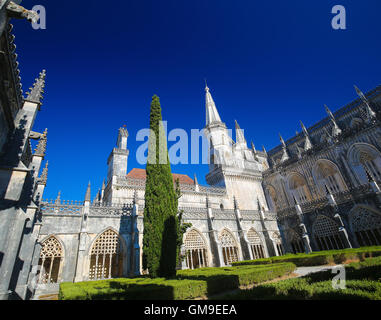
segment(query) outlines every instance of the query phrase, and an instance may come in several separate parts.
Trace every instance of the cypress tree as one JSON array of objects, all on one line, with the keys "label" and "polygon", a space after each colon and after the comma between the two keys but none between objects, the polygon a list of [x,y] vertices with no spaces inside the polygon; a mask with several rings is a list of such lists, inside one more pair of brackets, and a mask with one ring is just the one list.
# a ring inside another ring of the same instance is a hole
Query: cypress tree
[{"label": "cypress tree", "polygon": [[166,139],[162,122],[161,108],[159,99],[156,95],[152,97],[150,117],[150,132],[147,163],[146,170],[147,175],[146,180],[144,217],[143,254],[143,268],[148,269],[150,277],[172,277],[176,275],[176,266],[179,258],[179,235],[180,223],[177,216],[178,204],[177,193],[175,189],[169,161]]}]

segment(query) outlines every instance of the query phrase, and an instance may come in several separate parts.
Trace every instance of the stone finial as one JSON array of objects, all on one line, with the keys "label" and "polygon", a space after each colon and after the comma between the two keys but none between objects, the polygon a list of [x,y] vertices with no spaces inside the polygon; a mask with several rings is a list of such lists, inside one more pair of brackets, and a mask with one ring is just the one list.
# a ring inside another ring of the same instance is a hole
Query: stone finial
[{"label": "stone finial", "polygon": [[311,149],[312,149],[312,144],[310,139],[309,134],[307,130],[302,121],[300,121],[301,126],[305,137],[305,143],[304,150],[307,151]]},{"label": "stone finial", "polygon": [[85,198],[85,203],[86,201],[89,202],[91,201],[91,183],[89,182],[86,193]]},{"label": "stone finial", "polygon": [[283,147],[286,148],[286,144],[281,134],[279,132],[280,141]]},{"label": "stone finial", "polygon": [[267,152],[264,145],[261,147],[263,147],[263,151],[267,158]]},{"label": "stone finial", "polygon": [[253,153],[256,154],[257,150],[256,152],[256,148],[253,142],[254,141],[251,141],[251,145]]},{"label": "stone finial", "polygon": [[198,181],[197,176],[198,175],[194,174],[194,185],[198,185]]},{"label": "stone finial", "polygon": [[55,201],[55,204],[59,204],[57,205],[61,204],[61,191],[59,191],[57,197]]},{"label": "stone finial", "polygon": [[47,161],[43,170],[40,177],[39,176],[38,183],[42,185],[46,185],[47,184],[48,172],[48,168],[49,162]]},{"label": "stone finial", "polygon": [[34,83],[33,87],[31,87],[29,92],[27,92],[27,97],[25,100],[39,104],[42,104],[43,95],[45,86],[46,70],[44,70],[40,73],[39,78],[35,79],[35,83]]},{"label": "stone finial", "polygon": [[376,113],[374,112],[370,106],[369,101],[365,96],[363,92],[355,85],[354,86],[356,92],[359,96],[362,101],[365,105],[365,110],[368,120],[370,120],[376,117]]},{"label": "stone finial", "polygon": [[35,156],[39,156],[44,157],[46,152],[47,141],[47,137],[48,129],[45,129],[44,133],[41,136],[34,153]]},{"label": "stone finial", "polygon": [[129,135],[126,125],[125,125],[119,129],[119,134],[123,137],[128,137]]}]

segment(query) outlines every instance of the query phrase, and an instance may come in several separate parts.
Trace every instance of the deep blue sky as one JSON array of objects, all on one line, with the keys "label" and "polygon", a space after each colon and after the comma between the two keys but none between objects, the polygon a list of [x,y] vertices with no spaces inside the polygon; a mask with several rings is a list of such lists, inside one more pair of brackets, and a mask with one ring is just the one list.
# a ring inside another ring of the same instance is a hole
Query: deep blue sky
[{"label": "deep blue sky", "polygon": [[[94,196],[107,172],[106,160],[116,142],[118,128],[126,124],[130,134],[129,143],[130,155],[128,170],[136,167],[135,151],[138,145],[135,139],[137,130],[148,126],[150,101],[153,94],[160,95],[164,117],[170,128],[199,129],[205,125],[204,78],[207,80],[223,121],[231,128],[236,118],[245,132],[247,140],[253,139],[259,149],[263,143],[268,150],[279,144],[278,131],[287,139],[299,131],[299,120],[310,126],[325,116],[323,104],[328,104],[333,111],[355,99],[354,83],[366,92],[380,83],[381,29],[381,2],[377,0],[348,1],[306,0],[274,1],[179,0],[71,1],[24,0],[21,5],[30,8],[37,4],[45,5],[47,12],[47,29],[35,31],[26,21],[14,21],[17,49],[25,92],[40,70],[47,68],[47,83],[44,104],[35,124],[35,130],[49,129],[47,158],[51,164],[45,198],[55,198],[58,191],[62,189],[62,199],[83,200],[88,180],[92,181]],[[347,30],[333,30],[331,26],[331,8],[337,4],[345,5],[347,12]],[[197,171],[200,182],[205,183],[206,166],[179,165],[171,167],[173,172],[190,174]]]}]

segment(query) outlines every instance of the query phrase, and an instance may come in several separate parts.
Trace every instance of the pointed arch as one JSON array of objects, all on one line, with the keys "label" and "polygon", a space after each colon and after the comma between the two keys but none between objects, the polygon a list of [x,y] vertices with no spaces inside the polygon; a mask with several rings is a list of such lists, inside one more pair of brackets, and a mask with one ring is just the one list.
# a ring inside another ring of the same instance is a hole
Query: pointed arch
[{"label": "pointed arch", "polygon": [[319,191],[321,195],[326,195],[326,185],[332,193],[337,193],[348,189],[346,185],[338,167],[335,163],[327,159],[320,159],[316,161],[316,162],[312,170],[312,173]]},{"label": "pointed arch", "polygon": [[279,232],[277,231],[273,231],[271,232],[270,233],[270,237],[274,244],[275,244],[277,251],[280,256],[284,255],[285,253],[282,241],[282,238]]},{"label": "pointed arch", "polygon": [[312,200],[311,194],[309,189],[308,186],[306,178],[301,174],[297,172],[290,172],[288,176],[288,186],[292,196],[294,197],[301,203],[307,202]]},{"label": "pointed arch", "polygon": [[258,259],[265,258],[265,252],[262,240],[260,236],[257,231],[253,228],[250,228],[248,232],[247,233],[247,238],[249,242],[252,253],[254,259]]},{"label": "pointed arch", "polygon": [[235,262],[239,260],[238,258],[239,254],[238,244],[234,236],[231,231],[226,228],[221,231],[221,232],[219,236],[219,241],[221,244],[223,256],[224,261],[225,265],[229,265],[233,262]]},{"label": "pointed arch", "polygon": [[50,235],[41,242],[41,248],[39,262],[39,266],[38,283],[43,284],[47,284],[58,283],[61,281],[61,277],[64,255],[64,248],[60,240],[54,235]]},{"label": "pointed arch", "polygon": [[268,185],[267,185],[266,189],[265,189],[269,199],[270,200],[269,203],[271,203],[271,206],[273,210],[278,211],[280,208],[280,203],[278,195],[276,191],[275,187],[270,184]]},{"label": "pointed arch", "polygon": [[209,252],[207,242],[201,232],[195,228],[191,228],[184,236],[184,242],[183,240],[185,250],[186,260],[187,267],[190,269],[194,269],[201,268],[209,266]]},{"label": "pointed arch", "polygon": [[357,205],[351,210],[349,214],[349,218],[350,226],[352,231],[355,235],[360,246],[366,246],[381,245],[381,212],[369,206],[361,205]]},{"label": "pointed arch", "polygon": [[350,165],[358,178],[362,184],[368,183],[368,181],[365,169],[371,174],[373,178],[377,181],[381,180],[381,153],[373,146],[369,144],[365,143],[354,143],[349,149],[347,154],[347,158]]},{"label": "pointed arch", "polygon": [[329,218],[323,215],[319,215],[313,224],[313,235],[320,250],[331,250],[344,249],[345,247],[340,237],[339,230],[339,226],[336,222]]},{"label": "pointed arch", "polygon": [[305,251],[304,244],[300,234],[296,231],[293,229],[289,229],[286,234],[287,234],[287,238],[290,245],[294,254],[299,253],[304,253]]},{"label": "pointed arch", "polygon": [[123,263],[125,256],[125,246],[124,241],[119,234],[119,233],[112,228],[108,228],[96,237],[90,249],[89,260],[90,258],[89,273],[89,280],[106,279],[115,278],[123,276]]}]

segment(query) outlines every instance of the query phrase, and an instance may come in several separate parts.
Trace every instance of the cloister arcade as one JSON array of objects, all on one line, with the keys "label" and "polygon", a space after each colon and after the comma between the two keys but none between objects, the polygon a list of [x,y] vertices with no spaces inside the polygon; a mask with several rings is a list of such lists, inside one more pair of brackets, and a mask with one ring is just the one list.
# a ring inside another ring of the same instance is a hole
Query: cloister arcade
[{"label": "cloister arcade", "polygon": [[320,250],[333,250],[344,249],[345,247],[340,237],[339,230],[339,226],[332,219],[327,217],[323,215],[319,215],[316,219],[313,225],[313,235]]},{"label": "cloister arcade", "polygon": [[186,264],[187,268],[192,269],[200,268],[209,266],[208,259],[209,255],[208,254],[208,247],[206,242],[200,232],[195,229],[191,229],[185,236],[184,242],[185,250]]},{"label": "cloister arcade", "polygon": [[221,244],[223,257],[225,265],[229,265],[233,262],[235,262],[239,261],[239,251],[237,243],[233,235],[229,230],[225,229],[220,233],[219,238],[219,240]]},{"label": "cloister arcade", "polygon": [[249,240],[250,245],[250,249],[252,253],[253,259],[258,259],[265,258],[265,252],[263,244],[261,239],[258,233],[252,228],[248,231],[247,235],[247,239]]}]

